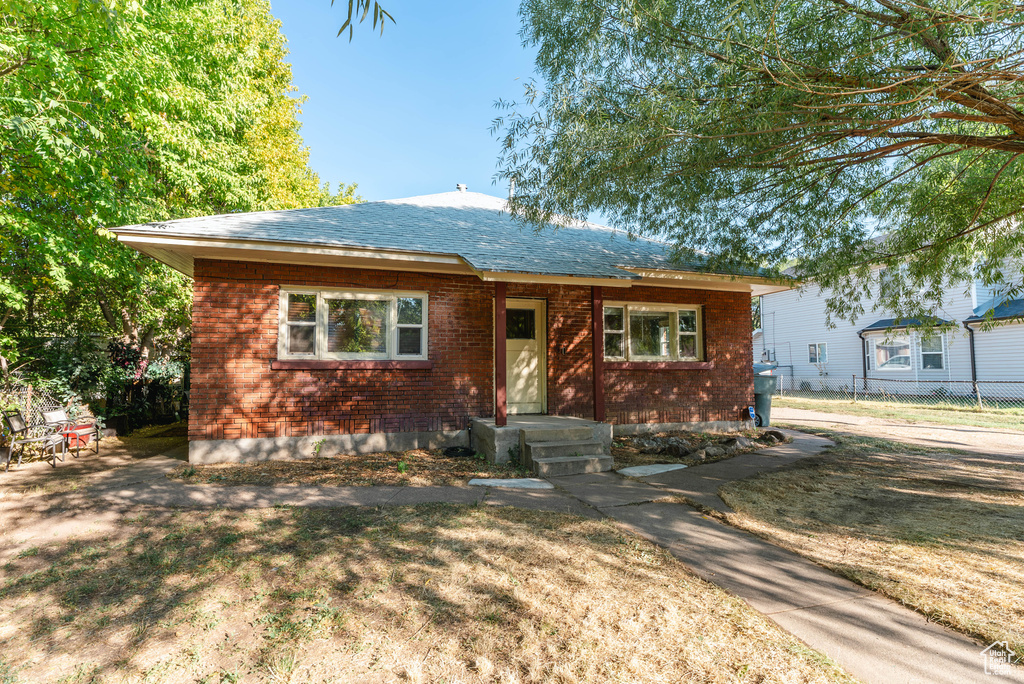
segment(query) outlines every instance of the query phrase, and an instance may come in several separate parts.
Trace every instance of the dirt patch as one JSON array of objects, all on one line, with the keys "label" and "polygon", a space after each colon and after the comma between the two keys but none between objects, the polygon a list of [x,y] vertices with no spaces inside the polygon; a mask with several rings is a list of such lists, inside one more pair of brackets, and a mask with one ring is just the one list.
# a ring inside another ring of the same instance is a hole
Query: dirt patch
[{"label": "dirt patch", "polygon": [[737,512],[723,516],[729,522],[792,550],[863,585],[912,607],[931,618],[989,643],[1005,639],[1015,651],[1024,653],[1024,463],[1007,458],[985,457],[815,429],[838,444],[821,456],[805,459],[780,471],[732,483],[720,489],[721,498]]},{"label": "dirt patch", "polygon": [[727,593],[694,577],[661,548],[622,533],[613,524],[560,514],[466,506],[433,505],[413,508],[161,512],[138,510],[112,532],[31,550],[8,563],[0,594],[0,675],[31,681],[383,682],[400,681],[519,682],[664,681],[851,682],[836,666]]},{"label": "dirt patch", "polygon": [[413,486],[463,485],[473,478],[511,478],[524,476],[524,471],[514,464],[502,465],[489,464],[482,457],[447,455],[444,449],[427,450],[419,449],[401,452],[383,452],[360,455],[315,456],[307,459],[288,461],[269,461],[245,464],[184,465],[168,475],[191,484],[231,485],[261,485],[378,486],[384,485]]},{"label": "dirt patch", "polygon": [[[0,467],[0,501],[17,497],[44,494],[52,495],[73,492],[83,487],[93,477],[157,455],[167,455],[186,458],[184,448],[187,443],[187,423],[183,422],[167,425],[146,427],[124,436],[106,437],[101,440],[98,455],[92,442],[81,449],[80,454],[75,458],[73,449],[54,469],[37,454],[27,450],[21,467],[13,463],[9,472]],[[6,447],[2,451],[6,457]]]},{"label": "dirt patch", "polygon": [[740,432],[713,433],[686,431],[673,431],[650,434],[618,437],[613,440],[611,451],[615,469],[660,463],[681,464],[691,466],[723,460],[741,454],[761,449],[791,440],[782,433],[774,430],[748,430]]}]

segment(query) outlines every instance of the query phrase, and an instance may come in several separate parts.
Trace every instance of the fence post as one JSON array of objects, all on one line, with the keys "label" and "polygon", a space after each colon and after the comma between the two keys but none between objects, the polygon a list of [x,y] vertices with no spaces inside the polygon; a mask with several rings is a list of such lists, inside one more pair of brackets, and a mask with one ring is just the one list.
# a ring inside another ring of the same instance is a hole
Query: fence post
[{"label": "fence post", "polygon": [[981,394],[979,386],[977,381],[973,381],[973,387],[977,400],[979,410],[984,410],[984,407]]},{"label": "fence post", "polygon": [[853,402],[856,403],[857,401],[857,390],[856,375],[853,373],[852,380],[853,398]]}]

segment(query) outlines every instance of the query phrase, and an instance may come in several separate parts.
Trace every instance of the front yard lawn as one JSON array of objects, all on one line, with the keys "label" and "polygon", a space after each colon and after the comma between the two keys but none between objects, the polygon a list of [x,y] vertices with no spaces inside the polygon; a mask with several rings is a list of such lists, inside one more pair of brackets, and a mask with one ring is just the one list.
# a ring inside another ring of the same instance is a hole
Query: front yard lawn
[{"label": "front yard lawn", "polygon": [[823,397],[773,396],[773,406],[870,417],[907,422],[925,422],[955,426],[959,425],[1024,430],[1024,408],[1011,408],[988,410],[979,410],[974,406],[942,405],[938,406],[906,404],[898,402],[887,402],[867,400],[834,399]]},{"label": "front yard lawn", "polygon": [[426,505],[421,507],[144,512],[109,533],[27,550],[6,565],[0,595],[0,681],[267,682],[590,682],[594,681],[805,682],[852,682],[835,666],[738,600],[693,576],[661,548],[620,532],[613,524],[565,515],[480,506]]},{"label": "front yard lawn", "polygon": [[796,552],[863,585],[904,603],[937,621],[989,643],[1006,639],[1017,653],[1024,653],[1024,461],[999,460],[882,440],[814,430],[836,441],[837,447],[778,471],[723,486],[720,496],[737,512],[726,516],[729,522]]},{"label": "front yard lawn", "polygon": [[439,485],[463,485],[473,478],[508,478],[523,477],[525,473],[514,464],[493,465],[478,457],[447,456],[442,449],[417,449],[403,452],[381,452],[372,454],[319,456],[289,461],[269,461],[243,464],[183,465],[171,473],[169,477],[179,478],[190,484],[255,485],[267,486],[289,484],[329,486],[365,486],[398,485],[424,486]]}]

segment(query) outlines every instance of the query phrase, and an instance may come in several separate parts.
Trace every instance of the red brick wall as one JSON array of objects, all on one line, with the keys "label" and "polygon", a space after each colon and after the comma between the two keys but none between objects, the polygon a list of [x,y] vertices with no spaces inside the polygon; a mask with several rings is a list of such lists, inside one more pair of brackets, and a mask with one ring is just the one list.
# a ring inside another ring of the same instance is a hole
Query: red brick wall
[{"label": "red brick wall", "polygon": [[[324,434],[424,431],[465,429],[468,417],[493,414],[492,346],[492,288],[470,277],[222,261],[195,260],[191,400],[189,436],[191,440],[295,436]],[[430,370],[270,370],[270,363],[277,355],[279,284],[428,291],[428,354],[434,365]]]},{"label": "red brick wall", "polygon": [[[493,416],[493,286],[472,277],[196,259],[195,266],[190,423],[189,436],[191,440],[315,435],[319,434],[454,430],[466,428],[470,417]],[[280,284],[332,287],[417,290],[429,292],[428,355],[434,367],[424,370],[271,370],[270,365],[277,355],[278,293]],[[613,422],[670,422],[700,420],[736,420],[752,399],[749,295],[645,287],[626,290],[605,289],[605,299],[705,304],[705,335],[709,359],[715,362],[714,370],[606,371],[606,400],[608,419]],[[548,413],[592,417],[590,287],[509,284],[508,297],[538,297],[548,300]]]},{"label": "red brick wall", "polygon": [[709,370],[605,370],[606,419],[612,423],[685,422],[750,419],[745,408],[753,404],[752,332],[749,294],[699,290],[681,290],[651,287],[634,287],[627,289],[603,288],[604,301],[636,301],[704,305],[703,321],[706,357],[715,366]]}]

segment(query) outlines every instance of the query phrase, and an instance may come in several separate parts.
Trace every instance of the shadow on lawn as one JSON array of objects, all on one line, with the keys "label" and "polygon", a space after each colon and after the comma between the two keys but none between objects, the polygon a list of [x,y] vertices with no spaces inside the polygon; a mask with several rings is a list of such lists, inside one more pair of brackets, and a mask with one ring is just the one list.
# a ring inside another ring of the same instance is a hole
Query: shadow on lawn
[{"label": "shadow on lawn", "polygon": [[987,457],[815,429],[836,442],[836,446],[818,456],[804,459],[777,471],[727,485],[720,494],[739,514],[730,517],[736,524],[809,557],[847,577],[915,607],[931,617],[986,641],[1010,638],[1016,647],[1024,645],[1022,590],[1024,574],[1024,462],[1009,458]]},{"label": "shadow on lawn", "polygon": [[777,472],[753,478],[723,491],[741,506],[747,498],[776,498],[775,515],[795,528],[827,524],[839,526],[850,533],[881,540],[898,540],[956,545],[958,540],[964,540],[966,549],[979,542],[996,543],[1024,538],[1024,462],[1012,459],[992,458],[827,431],[814,431],[835,441],[837,445],[820,456],[803,459]]},{"label": "shadow on lawn", "polygon": [[[71,654],[102,672],[123,669],[143,672],[131,659],[137,654],[209,647],[217,627],[224,636],[244,641],[244,667],[262,667],[281,651],[318,637],[337,635],[357,639],[363,624],[389,624],[403,637],[428,624],[455,632],[483,622],[499,630],[527,623],[540,625],[551,618],[517,600],[509,590],[510,568],[528,567],[556,584],[573,584],[575,568],[564,556],[540,552],[537,542],[523,543],[527,530],[551,548],[561,547],[584,526],[587,542],[599,544],[601,562],[622,578],[637,573],[620,551],[624,538],[602,524],[560,514],[437,504],[410,508],[278,509],[247,514],[224,511],[163,513],[133,519],[119,538],[92,537],[24,553],[4,567],[8,580],[0,590],[0,604],[7,624],[19,626],[8,653],[29,653],[42,662]],[[480,535],[465,537],[464,529],[479,524]]]}]

